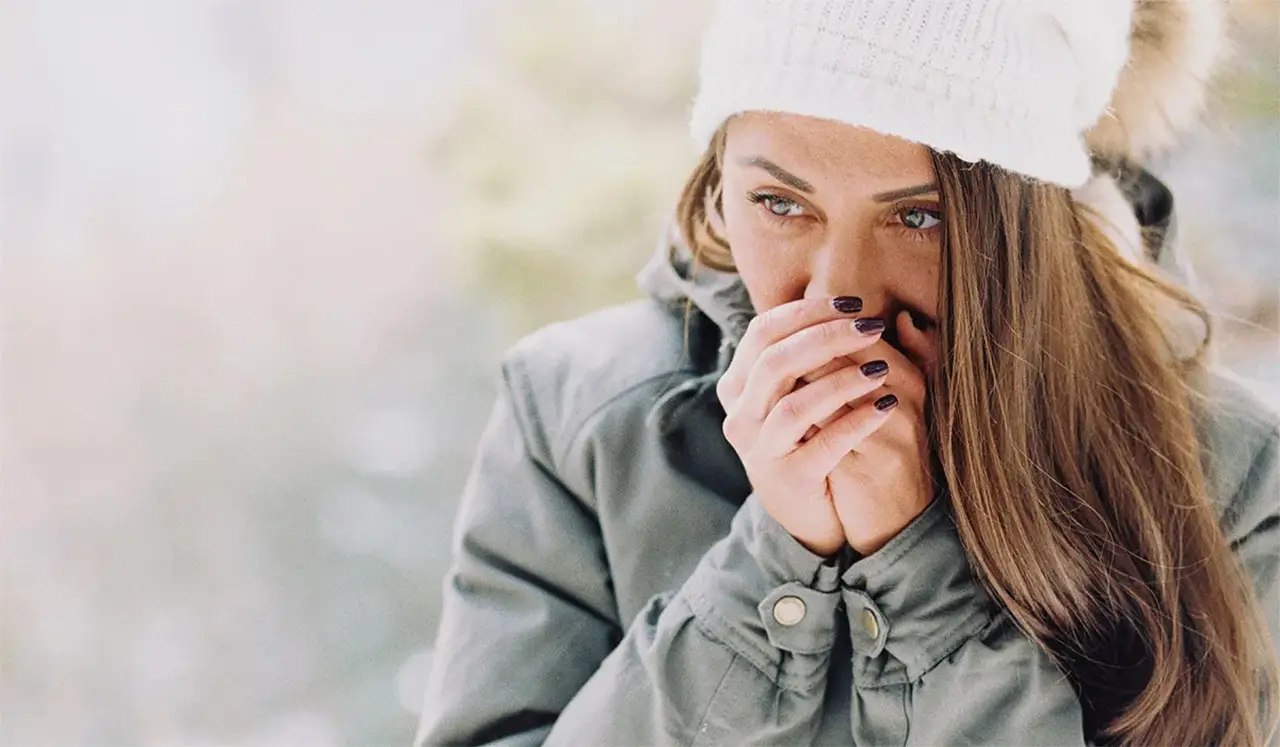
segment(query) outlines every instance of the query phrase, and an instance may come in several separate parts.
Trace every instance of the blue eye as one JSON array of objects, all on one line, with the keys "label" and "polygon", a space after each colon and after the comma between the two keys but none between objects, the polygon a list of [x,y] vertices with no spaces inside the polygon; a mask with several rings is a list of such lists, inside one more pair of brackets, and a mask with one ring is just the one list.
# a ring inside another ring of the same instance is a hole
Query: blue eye
[{"label": "blue eye", "polygon": [[794,201],[768,193],[760,192],[752,192],[748,194],[748,199],[753,203],[761,205],[774,216],[780,218],[792,218],[804,215],[804,208]]},{"label": "blue eye", "polygon": [[908,228],[916,230],[927,230],[940,224],[941,220],[941,216],[937,212],[918,208],[909,208],[900,212],[899,215],[902,224]]}]

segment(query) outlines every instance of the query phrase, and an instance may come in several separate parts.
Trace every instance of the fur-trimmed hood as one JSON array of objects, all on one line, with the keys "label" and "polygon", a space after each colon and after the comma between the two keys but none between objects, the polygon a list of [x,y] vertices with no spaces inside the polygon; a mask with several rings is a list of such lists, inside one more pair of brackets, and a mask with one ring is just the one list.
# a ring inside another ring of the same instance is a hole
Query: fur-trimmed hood
[{"label": "fur-trimmed hood", "polygon": [[[1209,83],[1228,55],[1228,0],[1115,0],[1133,3],[1129,57],[1105,112],[1084,137],[1095,161],[1095,177],[1073,192],[1077,200],[1088,205],[1102,217],[1102,226],[1122,255],[1138,264],[1157,260],[1168,268],[1170,259],[1155,252],[1167,242],[1153,244],[1134,215],[1132,189],[1143,187],[1129,177],[1140,173],[1155,158],[1174,150],[1181,137],[1194,128],[1204,116]],[[1187,268],[1178,262],[1179,271],[1186,276]]]},{"label": "fur-trimmed hood", "polygon": [[1227,54],[1228,0],[1115,0],[1134,4],[1131,27],[1129,59],[1103,116],[1087,133],[1086,140],[1094,155],[1109,161],[1127,160],[1142,164],[1172,149],[1181,137],[1196,124],[1204,113],[1208,84]]}]

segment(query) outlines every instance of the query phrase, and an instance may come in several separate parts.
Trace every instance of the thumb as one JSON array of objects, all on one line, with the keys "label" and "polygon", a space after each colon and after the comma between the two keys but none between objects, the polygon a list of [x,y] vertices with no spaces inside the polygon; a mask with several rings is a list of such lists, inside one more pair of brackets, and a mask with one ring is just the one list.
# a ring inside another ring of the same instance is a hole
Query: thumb
[{"label": "thumb", "polygon": [[895,325],[898,341],[902,351],[915,365],[923,371],[931,370],[936,359],[937,353],[937,337],[936,328],[925,331],[917,327],[909,311],[903,310],[896,316]]}]

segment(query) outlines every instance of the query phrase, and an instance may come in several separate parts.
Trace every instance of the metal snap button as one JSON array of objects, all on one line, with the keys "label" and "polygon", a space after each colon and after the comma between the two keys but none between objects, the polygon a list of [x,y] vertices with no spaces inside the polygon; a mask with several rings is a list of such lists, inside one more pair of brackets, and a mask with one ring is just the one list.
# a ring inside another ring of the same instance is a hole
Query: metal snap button
[{"label": "metal snap button", "polygon": [[861,621],[863,629],[867,636],[874,641],[878,639],[880,630],[879,625],[874,613],[869,608],[863,608],[861,614]]},{"label": "metal snap button", "polygon": [[801,622],[806,614],[806,605],[801,598],[794,596],[785,596],[778,599],[773,606],[772,613],[775,621],[784,626],[793,626]]}]

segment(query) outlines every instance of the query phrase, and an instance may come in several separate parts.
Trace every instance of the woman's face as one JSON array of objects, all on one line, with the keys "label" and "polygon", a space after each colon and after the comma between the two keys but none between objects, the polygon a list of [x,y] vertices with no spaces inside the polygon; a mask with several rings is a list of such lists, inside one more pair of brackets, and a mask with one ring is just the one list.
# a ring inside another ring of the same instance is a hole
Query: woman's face
[{"label": "woman's face", "polygon": [[936,181],[929,151],[924,146],[840,123],[789,114],[749,113],[734,118],[728,125],[722,174],[724,229],[737,268],[758,312],[801,298],[856,296],[864,301],[862,316],[878,316],[891,323],[902,310],[910,312],[918,328],[929,329],[936,323],[942,218]]}]

